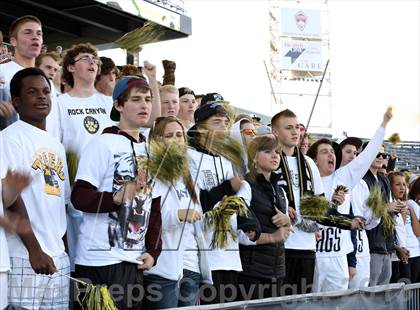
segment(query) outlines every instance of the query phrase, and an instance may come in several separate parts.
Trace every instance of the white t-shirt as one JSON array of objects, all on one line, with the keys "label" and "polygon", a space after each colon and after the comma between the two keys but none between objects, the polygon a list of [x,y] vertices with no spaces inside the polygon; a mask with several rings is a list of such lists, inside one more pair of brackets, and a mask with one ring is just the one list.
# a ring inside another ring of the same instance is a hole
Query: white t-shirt
[{"label": "white t-shirt", "polygon": [[[410,252],[410,258],[420,256],[420,242],[419,238],[415,236],[412,226],[411,220],[411,216],[409,211],[407,211],[406,216],[405,229],[406,227],[406,247]],[[420,208],[418,204],[414,201],[412,200],[408,200],[407,203],[410,207],[412,207],[416,216],[417,220],[420,220]]]},{"label": "white t-shirt", "polygon": [[[136,259],[145,252],[145,236],[147,231],[151,209],[152,198],[159,196],[152,192],[152,187],[149,183],[143,192],[137,194],[134,201],[124,203],[117,212],[107,213],[89,213],[83,212],[75,263],[80,265],[91,266],[102,266],[114,264],[124,261],[135,263],[140,263]],[[138,163],[147,160],[146,147],[145,143],[133,143],[125,136],[114,134],[103,134],[90,141],[84,149],[80,158],[76,180],[83,180],[96,187],[99,192],[115,192],[121,190],[124,180],[135,180],[135,169],[139,170],[136,176],[146,183],[146,173]]]},{"label": "white t-shirt", "polygon": [[[234,177],[232,163],[225,158],[218,156],[214,157],[210,155],[196,151],[195,149],[189,149],[188,151],[191,176],[192,176],[194,182],[197,182],[197,186],[201,189],[209,190],[225,181]],[[212,228],[205,230],[204,235],[206,243],[208,247],[208,254],[209,264],[212,271],[217,270],[229,270],[242,271],[242,267],[239,254],[239,243],[228,236],[228,240],[226,249],[213,249],[210,247],[213,237],[214,230]],[[231,216],[230,223],[233,231],[237,232],[237,223],[236,214]],[[240,197],[240,191],[236,194]]]},{"label": "white t-shirt", "polygon": [[[401,213],[398,213],[396,217],[393,217],[394,220],[396,224],[395,228],[396,238],[396,242],[398,246],[405,248],[407,248],[406,242],[407,240],[407,233],[406,231],[404,222],[402,218]],[[397,256],[395,250],[392,254],[391,259],[393,261],[399,261],[399,259]]]},{"label": "white t-shirt", "polygon": [[17,72],[25,68],[13,61],[11,61],[9,62],[4,64],[0,64],[0,70],[3,74],[5,79],[5,83],[4,86],[6,91],[10,93],[10,83],[13,77],[16,73]]},{"label": "white t-shirt", "polygon": [[[365,181],[361,180],[354,188],[350,190],[351,202],[352,207],[354,216],[362,216],[365,220],[365,226],[368,231],[376,227],[380,222],[381,218],[376,218],[373,213],[371,209],[366,205],[367,200],[370,194],[369,189]],[[356,232],[357,234],[356,238],[357,242],[357,251],[356,253],[357,257],[365,257],[370,256],[369,243],[367,235],[366,230],[361,230]]]},{"label": "white t-shirt", "polygon": [[[10,268],[8,246],[6,238],[5,230],[0,225],[0,273],[8,271]],[[6,166],[5,168],[4,166],[3,153],[2,151],[0,154],[0,196],[2,192],[2,184],[1,180],[5,177],[7,170]],[[0,217],[4,216],[3,204],[3,200],[1,196],[0,199]],[[2,134],[0,134],[0,149],[2,150],[3,149],[3,145]]]},{"label": "white t-shirt", "polygon": [[[161,240],[162,238],[162,251],[156,265],[149,271],[144,274],[152,274],[160,276],[166,279],[175,280],[181,279],[183,275],[183,269],[186,263],[192,267],[187,269],[200,273],[198,251],[198,247],[193,234],[194,230],[191,223],[181,222],[178,217],[178,209],[187,209],[201,211],[201,207],[193,202],[187,189],[183,181],[181,179],[173,185],[169,187],[166,183],[157,182],[161,196],[161,207],[162,229]],[[189,250],[191,251],[184,251],[184,247]],[[187,254],[187,262],[184,260]],[[192,234],[192,240],[189,239]]]},{"label": "white t-shirt", "polygon": [[73,97],[66,93],[67,94],[60,95],[57,100],[59,110],[60,124],[60,132],[61,140],[66,150],[75,152],[79,156],[79,159],[83,149],[94,136],[100,135],[105,128],[115,125],[115,124],[110,118],[112,104],[106,96],[95,92],[92,96],[84,98],[78,97]]},{"label": "white t-shirt", "polygon": [[[67,165],[64,148],[58,141],[47,132],[31,125],[23,121],[19,120],[2,131],[5,161],[10,169],[23,170],[31,174],[32,180],[31,185],[24,190],[21,195],[23,200],[35,235],[43,251],[50,256],[61,255],[64,251],[64,245],[62,239],[66,230],[66,216],[65,203],[69,200],[70,189],[68,185]],[[28,253],[19,236],[15,234],[7,234],[8,242],[11,256],[16,257],[28,258]]]},{"label": "white t-shirt", "polygon": [[[351,239],[350,230],[346,230],[331,226],[319,225],[321,228],[321,238],[317,242],[317,257],[334,256],[338,256],[347,254],[353,251],[353,245]],[[324,183],[325,195],[327,200],[331,201],[334,190],[338,185],[344,185],[348,187],[348,184],[336,174],[338,170],[329,176],[321,177]],[[342,214],[350,214],[350,192],[345,195],[345,202],[337,207],[337,211]]]},{"label": "white t-shirt", "polygon": [[[379,148],[383,140],[385,129],[380,127],[362,153],[355,159],[345,166],[341,167],[328,176],[322,177],[326,197],[330,202],[335,189],[340,185],[346,186],[350,191],[345,195],[345,199],[343,203],[337,207],[338,212],[342,214],[350,214],[351,190],[358,185],[369,168],[371,163],[375,158]],[[347,254],[353,251],[353,246],[349,230],[345,230],[335,227],[321,225],[321,238],[317,243],[317,257],[326,256],[334,256]]]},{"label": "white t-shirt", "polygon": [[[316,241],[314,233],[310,233],[304,232],[296,227],[293,234],[291,234],[285,243],[285,249],[309,250],[316,251]],[[302,220],[301,219],[300,214],[300,190],[299,179],[298,166],[296,157],[291,156],[287,156],[287,161],[291,175],[293,192],[294,196],[295,204],[296,211],[298,215],[298,221]],[[311,170],[313,178],[314,190],[314,194],[317,195],[324,193],[324,187],[320,176],[319,171],[312,159],[305,155],[306,162]]]},{"label": "white t-shirt", "polygon": [[51,88],[51,94],[50,92],[51,100],[51,109],[46,119],[46,129],[52,136],[56,137],[59,142],[60,140],[60,121],[59,114],[58,105],[57,101],[59,94],[56,90],[53,81],[50,80]]}]

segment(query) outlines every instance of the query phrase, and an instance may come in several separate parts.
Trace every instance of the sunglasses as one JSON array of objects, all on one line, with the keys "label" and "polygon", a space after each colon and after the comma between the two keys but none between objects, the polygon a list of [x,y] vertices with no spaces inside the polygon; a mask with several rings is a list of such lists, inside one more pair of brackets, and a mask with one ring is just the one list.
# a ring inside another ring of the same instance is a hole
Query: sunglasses
[{"label": "sunglasses", "polygon": [[257,131],[254,129],[243,129],[242,132],[246,135],[250,135],[248,136],[255,135],[257,134]]},{"label": "sunglasses", "polygon": [[377,154],[376,158],[383,157],[381,158],[385,159],[389,156],[388,155],[387,153],[383,153],[381,152]]}]

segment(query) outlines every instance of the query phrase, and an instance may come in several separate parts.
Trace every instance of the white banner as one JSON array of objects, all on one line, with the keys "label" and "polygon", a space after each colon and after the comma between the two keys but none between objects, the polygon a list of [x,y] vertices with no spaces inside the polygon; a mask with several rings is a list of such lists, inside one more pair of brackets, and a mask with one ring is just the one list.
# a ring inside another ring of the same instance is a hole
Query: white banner
[{"label": "white banner", "polygon": [[298,40],[281,40],[281,57],[282,69],[286,70],[309,71],[322,71],[322,47],[321,42],[306,41]]},{"label": "white banner", "polygon": [[305,38],[321,39],[321,20],[320,11],[301,9],[283,8],[281,11],[281,35],[284,36],[300,37]]}]

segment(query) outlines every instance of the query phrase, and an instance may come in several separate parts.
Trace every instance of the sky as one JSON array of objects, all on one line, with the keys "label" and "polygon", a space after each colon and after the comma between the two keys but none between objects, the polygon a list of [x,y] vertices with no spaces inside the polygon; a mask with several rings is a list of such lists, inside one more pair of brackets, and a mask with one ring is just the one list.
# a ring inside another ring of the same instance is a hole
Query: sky
[{"label": "sky", "polygon": [[[420,141],[420,0],[382,0],[329,0],[324,31],[329,33],[329,75],[331,83],[323,87],[323,92],[331,91],[331,100],[326,103],[325,98],[315,108],[311,124],[325,126],[331,122],[333,130],[324,129],[338,138],[343,130],[353,136],[370,137],[381,122],[383,113],[390,104],[394,109],[394,117],[388,127],[386,137],[397,131],[403,140]],[[176,87],[188,86],[197,93],[218,92],[234,105],[270,116],[287,107],[296,111],[305,125],[315,96],[305,96],[298,102],[287,96],[282,96],[283,104],[274,104],[264,63],[269,60],[269,0],[184,0],[187,13],[192,19],[192,35],[187,38],[146,45],[140,53],[140,61],[147,60],[158,65],[158,78],[164,74],[160,64],[162,59],[176,60]],[[321,1],[282,1],[281,5],[294,8],[312,6]],[[314,95],[319,84],[314,83],[308,86]],[[112,57],[122,64],[125,59]]]}]

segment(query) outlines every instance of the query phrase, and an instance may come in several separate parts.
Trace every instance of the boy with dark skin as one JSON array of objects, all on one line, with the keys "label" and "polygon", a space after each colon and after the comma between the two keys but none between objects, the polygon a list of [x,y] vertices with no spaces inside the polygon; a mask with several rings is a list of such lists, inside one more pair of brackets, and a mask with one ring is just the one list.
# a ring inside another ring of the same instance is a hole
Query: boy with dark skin
[{"label": "boy with dark skin", "polygon": [[[69,284],[68,279],[64,280],[59,277],[50,278],[42,275],[50,275],[56,272],[63,274],[69,274],[69,266],[68,257],[64,250],[63,238],[66,228],[65,199],[68,182],[64,148],[54,137],[45,131],[46,125],[46,118],[51,109],[50,84],[49,80],[41,70],[36,68],[28,68],[17,72],[11,82],[11,93],[13,106],[18,111],[20,120],[10,126],[3,131],[3,148],[5,160],[10,169],[24,169],[31,175],[33,182],[22,194],[17,197],[16,202],[8,209],[31,222],[31,228],[26,232],[8,236],[11,262],[11,271],[9,275],[9,303],[13,305],[22,306],[29,309],[40,307],[57,307],[67,305]],[[35,291],[27,296],[16,298],[16,290],[25,290],[33,287]],[[26,284],[23,278],[29,279]],[[53,223],[48,219],[54,219]],[[48,230],[44,229],[48,224]]]}]

